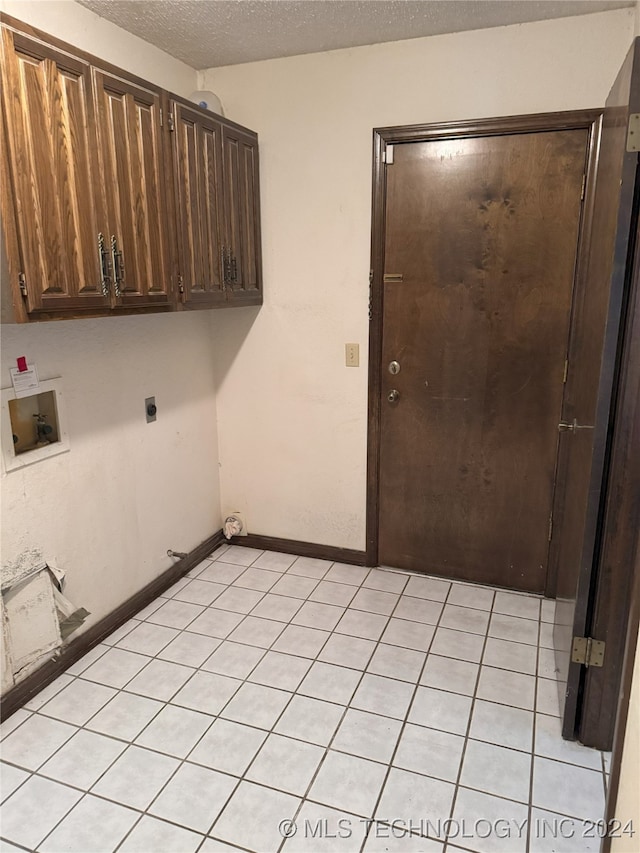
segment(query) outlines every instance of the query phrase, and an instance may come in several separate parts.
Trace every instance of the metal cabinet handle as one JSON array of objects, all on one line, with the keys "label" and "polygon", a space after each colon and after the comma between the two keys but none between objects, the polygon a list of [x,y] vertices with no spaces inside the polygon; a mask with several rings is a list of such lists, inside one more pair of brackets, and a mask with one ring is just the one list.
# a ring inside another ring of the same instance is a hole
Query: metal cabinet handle
[{"label": "metal cabinet handle", "polygon": [[232,257],[231,248],[227,248],[227,254],[226,265],[227,271],[226,280],[228,284],[232,284],[234,280],[233,276]]},{"label": "metal cabinet handle", "polygon": [[108,254],[105,245],[104,235],[99,232],[98,237],[99,269],[100,269],[102,295],[108,298],[111,280],[109,272],[109,265]]},{"label": "metal cabinet handle", "polygon": [[113,267],[114,281],[114,292],[116,297],[121,296],[121,291],[120,284],[124,282],[125,270],[122,250],[118,250],[116,237],[112,234],[111,241],[111,250]]},{"label": "metal cabinet handle", "polygon": [[231,249],[223,246],[221,251],[222,257],[222,262],[223,284],[226,285],[233,282],[232,261]]}]

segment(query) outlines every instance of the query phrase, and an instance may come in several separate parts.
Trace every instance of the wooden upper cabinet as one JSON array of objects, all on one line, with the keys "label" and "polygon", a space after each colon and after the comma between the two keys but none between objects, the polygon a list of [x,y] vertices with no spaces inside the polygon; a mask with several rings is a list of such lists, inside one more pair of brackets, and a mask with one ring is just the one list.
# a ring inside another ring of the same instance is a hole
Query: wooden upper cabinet
[{"label": "wooden upper cabinet", "polygon": [[94,86],[97,108],[97,124],[104,206],[106,211],[106,231],[116,307],[135,307],[168,305],[170,297],[171,253],[171,231],[168,227],[165,193],[166,179],[163,154],[162,91],[154,88],[143,88],[94,68]]},{"label": "wooden upper cabinet", "polygon": [[259,188],[258,143],[255,134],[244,132],[231,125],[224,125],[223,130],[226,224],[224,241],[225,273],[230,304],[262,304],[262,287]]},{"label": "wooden upper cabinet", "polygon": [[99,312],[109,307],[109,293],[103,289],[98,243],[99,226],[92,200],[97,173],[93,135],[93,112],[90,69],[88,64],[40,42],[2,28],[3,117],[5,141],[3,179],[9,184],[2,198],[13,197],[13,211],[3,210],[4,217],[13,215],[18,246],[10,258],[11,276],[21,280],[12,282],[14,290],[19,287],[28,314],[37,315],[44,312]]},{"label": "wooden upper cabinet", "polygon": [[[1,33],[2,108],[0,118],[0,196],[12,298],[3,300],[3,318],[20,321],[170,309],[262,304],[257,135],[227,120],[2,14]],[[4,312],[8,300],[12,313]]]},{"label": "wooden upper cabinet", "polygon": [[172,100],[169,109],[173,118],[172,131],[176,226],[178,242],[178,287],[181,301],[187,307],[204,307],[223,304],[226,300],[223,278],[222,237],[224,227],[222,157],[222,125],[216,118]]}]

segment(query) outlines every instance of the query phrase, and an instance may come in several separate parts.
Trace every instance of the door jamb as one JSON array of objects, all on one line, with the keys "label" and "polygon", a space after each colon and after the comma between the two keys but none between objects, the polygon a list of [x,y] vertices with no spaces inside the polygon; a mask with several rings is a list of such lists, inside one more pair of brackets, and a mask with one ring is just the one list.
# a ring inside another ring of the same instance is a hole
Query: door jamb
[{"label": "door jamb", "polygon": [[[366,528],[366,566],[378,566],[379,540],[379,489],[381,402],[382,372],[381,365],[383,321],[383,279],[385,258],[386,186],[385,154],[388,145],[443,139],[467,138],[586,128],[590,130],[589,148],[587,166],[592,169],[595,165],[594,148],[598,146],[596,128],[602,113],[601,109],[557,112],[453,122],[374,128],[373,141],[371,260],[369,280],[369,369],[367,465]],[[585,216],[585,211],[590,211],[593,204],[593,176],[588,173],[578,252],[578,262],[586,249],[586,241],[582,238],[589,233],[583,229],[589,216]]]}]

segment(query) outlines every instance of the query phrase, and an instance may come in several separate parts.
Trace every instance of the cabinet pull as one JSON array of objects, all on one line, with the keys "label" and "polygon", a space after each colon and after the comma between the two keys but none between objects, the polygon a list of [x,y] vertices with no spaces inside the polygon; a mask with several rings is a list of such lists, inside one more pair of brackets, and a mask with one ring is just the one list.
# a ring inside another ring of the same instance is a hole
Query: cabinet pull
[{"label": "cabinet pull", "polygon": [[234,269],[235,259],[232,259],[231,250],[232,249],[223,247],[222,250],[223,278],[223,288],[226,289],[226,284],[231,284],[236,280],[234,277]]},{"label": "cabinet pull", "polygon": [[112,234],[111,241],[111,250],[113,266],[114,280],[114,288],[115,296],[118,297],[121,295],[121,291],[120,284],[124,282],[125,271],[122,250],[118,250],[116,237]]},{"label": "cabinet pull", "polygon": [[108,298],[110,286],[109,263],[103,234],[99,232],[98,237],[99,265],[101,280],[101,287],[103,296]]},{"label": "cabinet pull", "polygon": [[227,268],[226,277],[226,281],[228,284],[232,284],[234,280],[233,277],[232,256],[231,252],[231,248],[227,248],[227,257],[226,264]]},{"label": "cabinet pull", "polygon": [[235,255],[231,260],[231,279],[233,283],[237,283],[238,278],[237,275],[237,261]]}]

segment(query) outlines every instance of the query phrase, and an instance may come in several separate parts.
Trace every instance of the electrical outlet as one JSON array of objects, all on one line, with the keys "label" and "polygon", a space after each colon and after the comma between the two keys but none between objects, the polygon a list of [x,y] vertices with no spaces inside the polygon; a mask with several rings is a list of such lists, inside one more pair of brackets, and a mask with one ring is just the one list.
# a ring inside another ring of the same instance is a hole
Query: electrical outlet
[{"label": "electrical outlet", "polygon": [[345,363],[347,367],[359,367],[359,343],[347,343],[345,346]]},{"label": "electrical outlet", "polygon": [[157,405],[156,407],[155,397],[150,397],[145,399],[145,409],[146,419],[147,423],[155,422],[157,417]]}]

